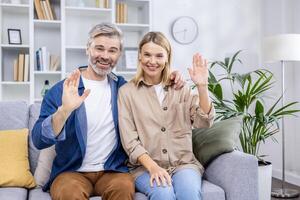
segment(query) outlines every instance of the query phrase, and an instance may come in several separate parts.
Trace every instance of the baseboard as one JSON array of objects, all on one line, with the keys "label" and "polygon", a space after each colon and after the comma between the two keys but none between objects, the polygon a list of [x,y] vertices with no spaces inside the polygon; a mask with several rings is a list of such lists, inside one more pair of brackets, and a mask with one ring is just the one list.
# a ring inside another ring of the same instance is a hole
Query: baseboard
[{"label": "baseboard", "polygon": [[[291,184],[295,185],[300,186],[300,176],[290,172],[286,171],[285,172],[285,181]],[[272,173],[272,177],[276,178],[281,180],[282,178],[282,174],[281,170],[277,169],[274,169],[273,167]]]}]

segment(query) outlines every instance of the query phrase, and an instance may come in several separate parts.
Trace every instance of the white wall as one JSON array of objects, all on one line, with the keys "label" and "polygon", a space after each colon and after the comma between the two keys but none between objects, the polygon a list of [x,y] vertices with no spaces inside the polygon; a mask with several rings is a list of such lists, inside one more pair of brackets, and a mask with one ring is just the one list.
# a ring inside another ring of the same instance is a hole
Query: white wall
[{"label": "white wall", "polygon": [[[241,1],[237,0],[228,0],[224,1],[220,0],[190,0],[186,1],[178,0],[153,0],[153,18],[152,22],[154,31],[163,31],[171,41],[174,52],[173,63],[174,68],[181,69],[184,74],[188,75],[186,68],[190,66],[192,61],[192,57],[194,53],[199,52],[210,60],[221,59],[226,55],[230,55],[240,49],[246,49],[245,53],[246,57],[243,59],[246,65],[257,66],[258,62],[258,51],[261,32],[259,24],[260,22],[260,5],[259,0],[245,0]],[[194,17],[199,26],[199,37],[191,45],[180,45],[173,40],[170,33],[170,28],[173,20],[182,15],[186,15]]]},{"label": "white wall", "polygon": [[[249,71],[264,66],[273,72],[277,81],[272,94],[278,97],[281,93],[281,73],[280,64],[266,64],[261,61],[261,54],[260,47],[264,36],[282,33],[300,33],[300,14],[300,1],[294,0],[220,0],[153,0],[153,31],[163,31],[171,42],[174,51],[173,64],[174,68],[180,70],[189,79],[186,68],[191,65],[192,55],[196,52],[200,52],[210,60],[221,59],[225,56],[230,55],[240,49],[245,49],[241,56],[245,67],[240,71]],[[286,162],[287,180],[293,183],[300,185],[300,159],[298,159],[297,152],[300,152],[300,136],[297,132],[300,128],[299,118],[288,118],[285,120],[286,136]],[[173,40],[170,33],[170,27],[174,19],[183,15],[193,16],[199,24],[199,36],[196,41],[189,45],[180,45]],[[286,101],[300,101],[300,85],[296,75],[300,73],[300,63],[296,64],[288,63],[286,73]],[[281,134],[277,134],[278,144],[269,139],[262,148],[262,154],[269,155],[268,159],[273,162],[273,176],[280,178],[281,172]]]}]

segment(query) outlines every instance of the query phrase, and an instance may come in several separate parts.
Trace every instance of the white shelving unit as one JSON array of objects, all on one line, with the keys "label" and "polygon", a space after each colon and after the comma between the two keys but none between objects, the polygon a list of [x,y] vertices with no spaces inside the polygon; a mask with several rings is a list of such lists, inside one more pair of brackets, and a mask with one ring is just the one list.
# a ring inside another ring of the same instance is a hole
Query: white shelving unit
[{"label": "white shelving unit", "polygon": [[[56,20],[38,20],[34,6],[34,0],[20,0],[21,4],[4,3],[10,0],[0,0],[0,61],[1,65],[0,70],[0,100],[24,100],[30,103],[43,100],[40,93],[44,84],[45,80],[49,80],[51,86],[52,85],[64,78],[72,71],[80,66],[87,65],[86,46],[88,32],[91,27],[101,22],[109,22],[114,23],[124,32],[124,50],[136,48],[142,36],[147,32],[151,30],[151,0],[109,0],[109,8],[96,8],[96,0],[84,0],[84,5],[76,5],[79,0],[49,0],[56,16]],[[44,45],[50,53],[60,57],[60,65],[58,71],[37,71],[36,60],[36,51]],[[13,81],[13,60],[16,59],[19,53],[28,53],[30,57],[29,78],[29,82],[17,82]],[[116,4],[124,1],[127,5],[127,23],[116,23]],[[131,69],[126,69],[124,62],[124,55],[122,55],[118,64],[114,70],[115,73],[122,75],[126,78],[130,78],[134,75],[135,71]],[[22,45],[9,44],[8,39],[7,29],[21,29]]]}]

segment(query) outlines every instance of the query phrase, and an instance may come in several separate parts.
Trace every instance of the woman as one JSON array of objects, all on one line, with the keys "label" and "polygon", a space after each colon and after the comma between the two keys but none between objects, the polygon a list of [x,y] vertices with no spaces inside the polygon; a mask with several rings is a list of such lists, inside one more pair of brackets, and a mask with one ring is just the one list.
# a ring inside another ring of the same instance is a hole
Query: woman
[{"label": "woman", "polygon": [[188,86],[176,91],[168,80],[170,73],[171,49],[170,44],[163,34],[159,32],[149,32],[144,36],[139,45],[138,64],[138,71],[134,79],[122,87],[119,92],[118,102],[119,114],[119,122],[122,144],[129,157],[129,161],[130,169],[135,178],[136,189],[140,192],[144,193],[150,200],[155,199],[159,199],[166,200],[171,199],[186,200],[201,199],[201,175],[203,172],[203,167],[195,158],[192,151],[192,128],[210,127],[213,121],[214,111],[208,95],[208,75],[207,62],[198,54],[193,55],[193,67],[189,71],[190,77],[197,87],[199,96],[192,95]]}]

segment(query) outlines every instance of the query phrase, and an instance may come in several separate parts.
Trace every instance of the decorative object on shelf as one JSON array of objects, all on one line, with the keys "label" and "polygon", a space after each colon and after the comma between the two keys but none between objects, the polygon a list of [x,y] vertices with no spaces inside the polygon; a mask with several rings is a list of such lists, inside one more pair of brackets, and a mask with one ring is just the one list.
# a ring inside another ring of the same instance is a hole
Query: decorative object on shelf
[{"label": "decorative object on shelf", "polygon": [[180,17],[179,17],[172,23],[171,28],[171,34],[174,40],[180,44],[185,44],[183,45],[190,44],[195,41],[198,36],[198,25],[194,18],[193,18],[189,16],[182,16]]},{"label": "decorative object on shelf", "polygon": [[41,91],[41,96],[44,97],[50,88],[49,81],[50,80],[45,80],[44,85]]},{"label": "decorative object on shelf", "polygon": [[125,63],[126,69],[135,69],[135,71],[137,67],[138,51],[138,50],[134,48],[135,49],[127,49],[124,51],[125,55]]},{"label": "decorative object on shelf", "polygon": [[8,33],[8,38],[9,44],[22,44],[21,31],[20,29],[7,29]]},{"label": "decorative object on shelf", "polygon": [[138,49],[139,48],[133,47],[126,47],[123,49],[123,53],[122,56],[117,65],[116,68],[117,71],[128,72],[135,72],[137,68]]},{"label": "decorative object on shelf", "polygon": [[[282,98],[281,102],[283,107],[285,103],[285,65],[285,61],[300,61],[300,34],[282,34],[278,35],[272,36],[265,38],[263,47],[264,57],[265,62],[273,62],[280,61],[281,63],[282,75],[281,79],[282,83]],[[272,196],[278,198],[291,198],[299,196],[299,191],[285,187],[285,138],[284,121],[284,117],[282,117],[282,175],[282,184],[281,188],[274,188],[272,191]]]}]

